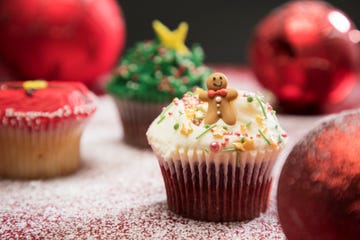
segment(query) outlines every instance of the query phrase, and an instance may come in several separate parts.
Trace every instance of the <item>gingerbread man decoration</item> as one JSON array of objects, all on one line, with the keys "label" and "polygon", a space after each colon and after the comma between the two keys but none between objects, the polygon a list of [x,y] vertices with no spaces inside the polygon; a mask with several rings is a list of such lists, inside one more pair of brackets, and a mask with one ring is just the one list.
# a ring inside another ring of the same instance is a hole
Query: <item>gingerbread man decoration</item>
[{"label": "gingerbread man decoration", "polygon": [[203,101],[208,102],[208,110],[204,120],[206,124],[212,124],[216,122],[221,118],[226,124],[230,125],[234,125],[236,122],[236,113],[231,101],[235,100],[238,96],[238,92],[234,89],[226,89],[228,81],[227,78],[224,74],[216,72],[210,75],[206,81],[206,85],[209,91],[204,91],[200,93],[199,98]]}]

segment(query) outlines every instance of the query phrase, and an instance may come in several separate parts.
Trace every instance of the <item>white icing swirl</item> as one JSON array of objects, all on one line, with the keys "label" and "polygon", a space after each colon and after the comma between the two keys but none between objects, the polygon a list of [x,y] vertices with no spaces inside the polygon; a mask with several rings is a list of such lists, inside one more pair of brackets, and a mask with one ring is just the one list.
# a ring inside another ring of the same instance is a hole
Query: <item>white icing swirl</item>
[{"label": "white icing swirl", "polygon": [[153,149],[165,159],[169,159],[175,156],[181,151],[187,150],[201,151],[205,154],[216,154],[236,152],[253,152],[279,150],[283,147],[286,137],[286,133],[280,126],[274,111],[269,103],[265,103],[263,97],[253,93],[245,91],[238,91],[238,97],[232,103],[236,111],[237,119],[236,124],[230,126],[224,123],[222,119],[211,125],[206,125],[203,120],[209,105],[205,102],[200,101],[197,94],[185,94],[182,99],[174,99],[153,122],[150,126],[147,132],[148,140]]}]

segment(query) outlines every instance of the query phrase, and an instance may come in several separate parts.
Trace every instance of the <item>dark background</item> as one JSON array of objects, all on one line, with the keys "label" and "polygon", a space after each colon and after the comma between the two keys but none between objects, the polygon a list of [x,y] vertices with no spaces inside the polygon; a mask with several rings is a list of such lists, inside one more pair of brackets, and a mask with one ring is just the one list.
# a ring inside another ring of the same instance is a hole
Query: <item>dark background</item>
[{"label": "dark background", "polygon": [[[132,47],[134,42],[146,39],[153,39],[155,35],[150,24],[154,19],[158,19],[171,29],[176,28],[180,21],[185,21],[189,23],[189,30],[186,43],[189,48],[195,42],[200,43],[204,50],[206,55],[206,63],[237,63],[246,64],[247,60],[247,47],[253,30],[257,23],[272,10],[289,1],[271,0],[247,0],[243,1],[229,0],[215,1],[181,0],[118,0],[121,6],[126,21],[127,29],[127,40],[126,47]],[[353,21],[358,28],[360,27],[360,0],[333,0],[328,2],[335,7],[345,12]]]}]

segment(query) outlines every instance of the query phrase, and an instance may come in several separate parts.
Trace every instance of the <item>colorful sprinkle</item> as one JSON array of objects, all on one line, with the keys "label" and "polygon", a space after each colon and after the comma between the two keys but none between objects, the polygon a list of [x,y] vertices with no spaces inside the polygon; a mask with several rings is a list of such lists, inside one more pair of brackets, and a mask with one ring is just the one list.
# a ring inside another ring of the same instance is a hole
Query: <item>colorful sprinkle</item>
[{"label": "colorful sprinkle", "polygon": [[218,152],[220,148],[220,146],[218,142],[211,142],[209,147],[212,152]]}]

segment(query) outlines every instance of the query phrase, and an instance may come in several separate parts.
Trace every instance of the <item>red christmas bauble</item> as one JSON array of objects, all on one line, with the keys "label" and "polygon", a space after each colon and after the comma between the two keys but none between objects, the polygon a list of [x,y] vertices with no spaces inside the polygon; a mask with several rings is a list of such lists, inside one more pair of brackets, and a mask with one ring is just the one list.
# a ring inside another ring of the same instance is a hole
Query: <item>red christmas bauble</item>
[{"label": "red christmas bauble", "polygon": [[306,239],[325,239],[329,240],[336,239],[359,239],[360,233],[360,140],[360,110],[340,114],[330,117],[317,127],[308,133],[293,149],[288,156],[282,170],[279,181],[277,196],[277,201],[279,217],[284,232],[289,240]]},{"label": "red christmas bauble", "polygon": [[0,61],[15,79],[37,79],[82,81],[88,85],[93,84],[99,76],[111,70],[116,63],[119,56],[123,49],[125,41],[125,24],[121,9],[115,0],[90,0],[86,1],[72,0],[54,0],[50,1],[36,0],[14,0],[10,1],[0,1]]},{"label": "red christmas bauble", "polygon": [[357,78],[360,65],[358,41],[350,36],[358,32],[349,18],[342,12],[322,1],[292,1],[273,11],[261,21],[255,29],[250,45],[250,62],[256,77],[263,86],[273,92],[285,112],[298,113],[320,112],[324,105],[337,103],[344,99],[352,89]]}]

